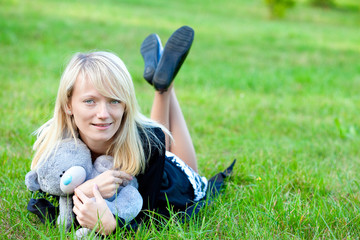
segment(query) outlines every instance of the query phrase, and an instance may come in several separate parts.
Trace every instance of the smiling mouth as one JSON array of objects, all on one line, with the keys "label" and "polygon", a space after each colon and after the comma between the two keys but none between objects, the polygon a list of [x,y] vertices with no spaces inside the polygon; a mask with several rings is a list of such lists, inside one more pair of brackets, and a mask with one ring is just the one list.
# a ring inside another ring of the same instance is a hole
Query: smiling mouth
[{"label": "smiling mouth", "polygon": [[113,123],[104,123],[102,124],[92,124],[93,126],[100,127],[107,127],[111,125]]}]

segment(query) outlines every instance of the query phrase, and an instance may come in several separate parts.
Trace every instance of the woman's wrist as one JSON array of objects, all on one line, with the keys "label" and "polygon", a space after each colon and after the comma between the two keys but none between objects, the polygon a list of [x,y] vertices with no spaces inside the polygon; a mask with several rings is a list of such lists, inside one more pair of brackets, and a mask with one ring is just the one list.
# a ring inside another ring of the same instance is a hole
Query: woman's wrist
[{"label": "woman's wrist", "polygon": [[102,219],[102,225],[100,230],[98,231],[103,235],[109,235],[113,233],[115,231],[117,224],[116,220],[114,215],[110,214],[106,219]]},{"label": "woman's wrist", "polygon": [[94,184],[92,179],[88,180],[82,184],[77,187],[79,189],[88,197],[94,197],[92,189]]}]

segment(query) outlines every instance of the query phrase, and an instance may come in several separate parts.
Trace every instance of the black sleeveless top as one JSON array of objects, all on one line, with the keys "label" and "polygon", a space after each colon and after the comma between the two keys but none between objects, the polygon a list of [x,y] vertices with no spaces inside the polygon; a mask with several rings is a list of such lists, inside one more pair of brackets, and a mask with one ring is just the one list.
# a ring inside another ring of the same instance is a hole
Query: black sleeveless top
[{"label": "black sleeveless top", "polygon": [[[193,203],[194,195],[194,190],[186,175],[174,164],[170,161],[166,161],[165,150],[165,136],[161,128],[147,128],[146,131],[151,131],[161,142],[163,147],[157,149],[156,144],[151,144],[151,155],[148,159],[145,172],[136,176],[139,184],[138,190],[143,198],[143,210],[154,210],[163,215],[168,215],[168,202],[172,206],[174,211],[181,211],[185,210],[187,206]],[[149,156],[149,149],[147,149],[148,144],[143,141],[144,151],[146,156]],[[138,221],[144,216],[140,214],[134,219]],[[140,133],[140,137],[144,134]],[[141,138],[145,141],[144,137]]]}]

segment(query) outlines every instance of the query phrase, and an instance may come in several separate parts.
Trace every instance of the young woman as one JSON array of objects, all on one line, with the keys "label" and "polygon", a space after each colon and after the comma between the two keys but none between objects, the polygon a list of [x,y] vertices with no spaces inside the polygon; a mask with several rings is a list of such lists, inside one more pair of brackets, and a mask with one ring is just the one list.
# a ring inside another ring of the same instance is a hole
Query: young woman
[{"label": "young woman", "polygon": [[[65,69],[60,82],[53,118],[43,125],[38,131],[38,137],[34,145],[35,153],[31,166],[32,170],[55,149],[59,141],[66,137],[80,138],[87,146],[91,152],[93,160],[100,155],[106,154],[114,157],[114,169],[105,172],[97,177],[82,184],[75,190],[73,210],[80,225],[87,228],[94,229],[103,234],[110,234],[115,230],[116,226],[125,224],[120,220],[118,222],[105,203],[104,199],[113,196],[119,186],[124,181],[136,176],[139,184],[139,191],[144,200],[143,210],[157,210],[166,213],[167,200],[177,209],[184,210],[187,206],[204,198],[206,193],[208,183],[206,178],[199,176],[197,172],[197,162],[195,152],[187,126],[177,99],[172,81],[180,68],[190,49],[194,36],[194,32],[190,27],[184,26],[173,33],[162,51],[160,40],[154,33],[144,40],[141,49],[145,64],[144,78],[156,89],[151,115],[151,119],[144,117],[139,111],[133,84],[130,75],[123,62],[114,54],[107,52],[95,52],[75,54]],[[138,223],[145,216],[141,213],[133,222]],[[102,224],[97,224],[99,219]],[[95,197],[95,201],[90,198]]]}]

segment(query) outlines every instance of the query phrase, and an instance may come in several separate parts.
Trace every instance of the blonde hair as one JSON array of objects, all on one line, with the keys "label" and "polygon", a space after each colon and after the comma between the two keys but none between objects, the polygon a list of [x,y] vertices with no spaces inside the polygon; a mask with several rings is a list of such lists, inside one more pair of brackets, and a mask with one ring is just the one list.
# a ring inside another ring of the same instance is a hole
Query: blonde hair
[{"label": "blonde hair", "polygon": [[[66,114],[72,94],[75,82],[78,77],[85,77],[103,96],[122,101],[125,105],[125,109],[121,124],[117,132],[114,136],[114,141],[110,145],[106,154],[111,154],[114,158],[114,168],[118,168],[130,174],[135,175],[144,171],[146,162],[144,149],[139,130],[146,139],[147,149],[151,150],[151,145],[155,144],[158,149],[164,146],[162,142],[158,139],[152,131],[146,131],[145,128],[150,127],[160,127],[168,134],[170,133],[162,126],[147,118],[140,113],[131,76],[122,60],[114,54],[109,52],[92,52],[88,53],[78,53],[74,55],[68,64],[61,78],[56,100],[53,118],[48,121],[36,131],[37,135],[37,139],[34,145],[35,154],[31,166],[32,170],[41,162],[49,157],[52,152],[56,150],[58,143],[63,139],[70,136],[76,139],[78,134],[76,126],[72,116]],[[152,156],[149,151],[148,156]]]}]

